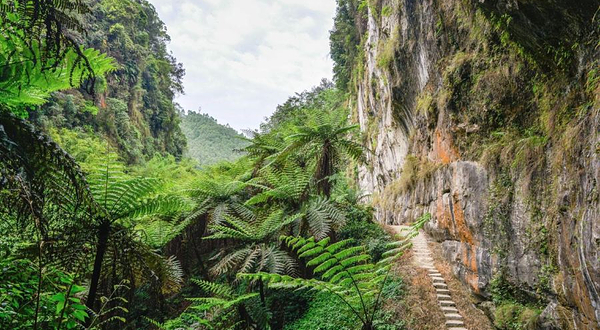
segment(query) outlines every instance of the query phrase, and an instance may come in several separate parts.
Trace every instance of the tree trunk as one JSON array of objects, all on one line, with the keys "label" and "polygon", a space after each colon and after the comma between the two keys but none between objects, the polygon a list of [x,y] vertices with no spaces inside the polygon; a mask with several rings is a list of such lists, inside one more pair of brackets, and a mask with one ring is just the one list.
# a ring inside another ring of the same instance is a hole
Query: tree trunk
[{"label": "tree trunk", "polygon": [[[100,224],[98,232],[98,244],[96,253],[95,258],[93,271],[90,285],[88,297],[86,302],[86,306],[91,310],[93,310],[94,305],[96,298],[102,267],[104,256],[107,249],[107,245],[110,231],[110,222],[104,222]],[[87,322],[91,321],[91,318],[88,318]]]},{"label": "tree trunk", "polygon": [[362,330],[375,330],[375,328],[372,324],[371,322],[368,322],[364,324],[363,325],[361,329]]},{"label": "tree trunk", "polygon": [[254,323],[251,317],[243,304],[241,304],[237,306],[238,312],[240,316],[241,319],[246,326],[245,328],[251,328],[251,327]]},{"label": "tree trunk", "polygon": [[259,285],[260,299],[263,306],[264,307],[266,307],[266,302],[264,288],[264,284],[262,279],[259,279]]}]

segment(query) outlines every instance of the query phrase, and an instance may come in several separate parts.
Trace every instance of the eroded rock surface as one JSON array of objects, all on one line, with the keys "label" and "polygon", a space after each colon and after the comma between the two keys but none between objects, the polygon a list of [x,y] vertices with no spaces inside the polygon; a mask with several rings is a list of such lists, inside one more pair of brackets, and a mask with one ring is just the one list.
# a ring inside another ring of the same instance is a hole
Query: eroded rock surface
[{"label": "eroded rock surface", "polygon": [[381,0],[371,1],[360,21],[364,58],[356,75],[355,119],[360,124],[365,146],[373,150],[364,166],[359,167],[358,183],[362,189],[372,194],[379,221],[389,224],[409,223],[427,211],[433,215],[425,230],[442,245],[444,257],[453,265],[454,273],[482,299],[491,299],[493,286],[505,282],[515,289],[514,294],[547,305],[538,324],[549,329],[600,329],[600,205],[598,187],[600,180],[600,90],[597,69],[600,57],[598,25],[592,14],[598,10],[598,1],[556,1],[551,4],[531,1]]}]

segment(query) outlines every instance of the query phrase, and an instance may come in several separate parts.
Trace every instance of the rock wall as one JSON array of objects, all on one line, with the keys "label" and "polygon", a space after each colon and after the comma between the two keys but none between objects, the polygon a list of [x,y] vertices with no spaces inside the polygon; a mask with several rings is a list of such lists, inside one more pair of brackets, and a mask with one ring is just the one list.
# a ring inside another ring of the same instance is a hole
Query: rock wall
[{"label": "rock wall", "polygon": [[360,125],[364,145],[372,150],[365,165],[359,167],[358,185],[371,195],[378,221],[391,224],[409,223],[427,211],[434,216],[425,229],[442,245],[445,257],[453,266],[454,272],[479,298],[491,300],[502,288],[519,301],[531,301],[546,306],[537,324],[546,329],[600,329],[600,202],[599,197],[600,167],[600,42],[597,1],[449,0],[370,0],[355,17],[361,38],[361,56],[354,75],[354,118]]}]

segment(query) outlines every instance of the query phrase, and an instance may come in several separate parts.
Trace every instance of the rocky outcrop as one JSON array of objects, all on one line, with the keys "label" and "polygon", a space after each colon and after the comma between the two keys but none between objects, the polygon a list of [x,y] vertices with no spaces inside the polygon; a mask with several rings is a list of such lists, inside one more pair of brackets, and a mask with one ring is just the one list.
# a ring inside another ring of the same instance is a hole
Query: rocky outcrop
[{"label": "rocky outcrop", "polygon": [[371,194],[378,220],[390,224],[409,223],[427,211],[434,216],[425,229],[442,245],[444,256],[453,266],[454,272],[479,298],[491,300],[503,290],[517,301],[539,305],[543,311],[537,325],[549,329],[596,329],[600,328],[600,97],[600,56],[597,0],[538,2],[515,0],[437,0],[372,0],[356,18],[361,29],[363,57],[355,74],[355,119],[360,125],[364,144],[373,151],[366,164],[358,169],[358,186]]}]

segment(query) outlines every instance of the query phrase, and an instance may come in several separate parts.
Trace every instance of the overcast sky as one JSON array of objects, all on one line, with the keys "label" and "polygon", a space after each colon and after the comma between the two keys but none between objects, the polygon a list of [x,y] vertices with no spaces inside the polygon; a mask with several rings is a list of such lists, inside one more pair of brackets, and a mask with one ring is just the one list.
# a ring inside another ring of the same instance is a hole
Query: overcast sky
[{"label": "overcast sky", "polygon": [[223,124],[228,123],[236,129],[257,128],[261,122],[275,110],[276,105],[284,102],[289,96],[318,84],[322,78],[331,78],[332,63],[329,57],[328,33],[332,26],[336,0],[150,0],[165,23],[171,39],[169,47],[178,61],[183,63],[186,73],[184,80],[185,94],[176,98],[185,110],[197,110],[200,106],[203,113],[207,113]]}]

